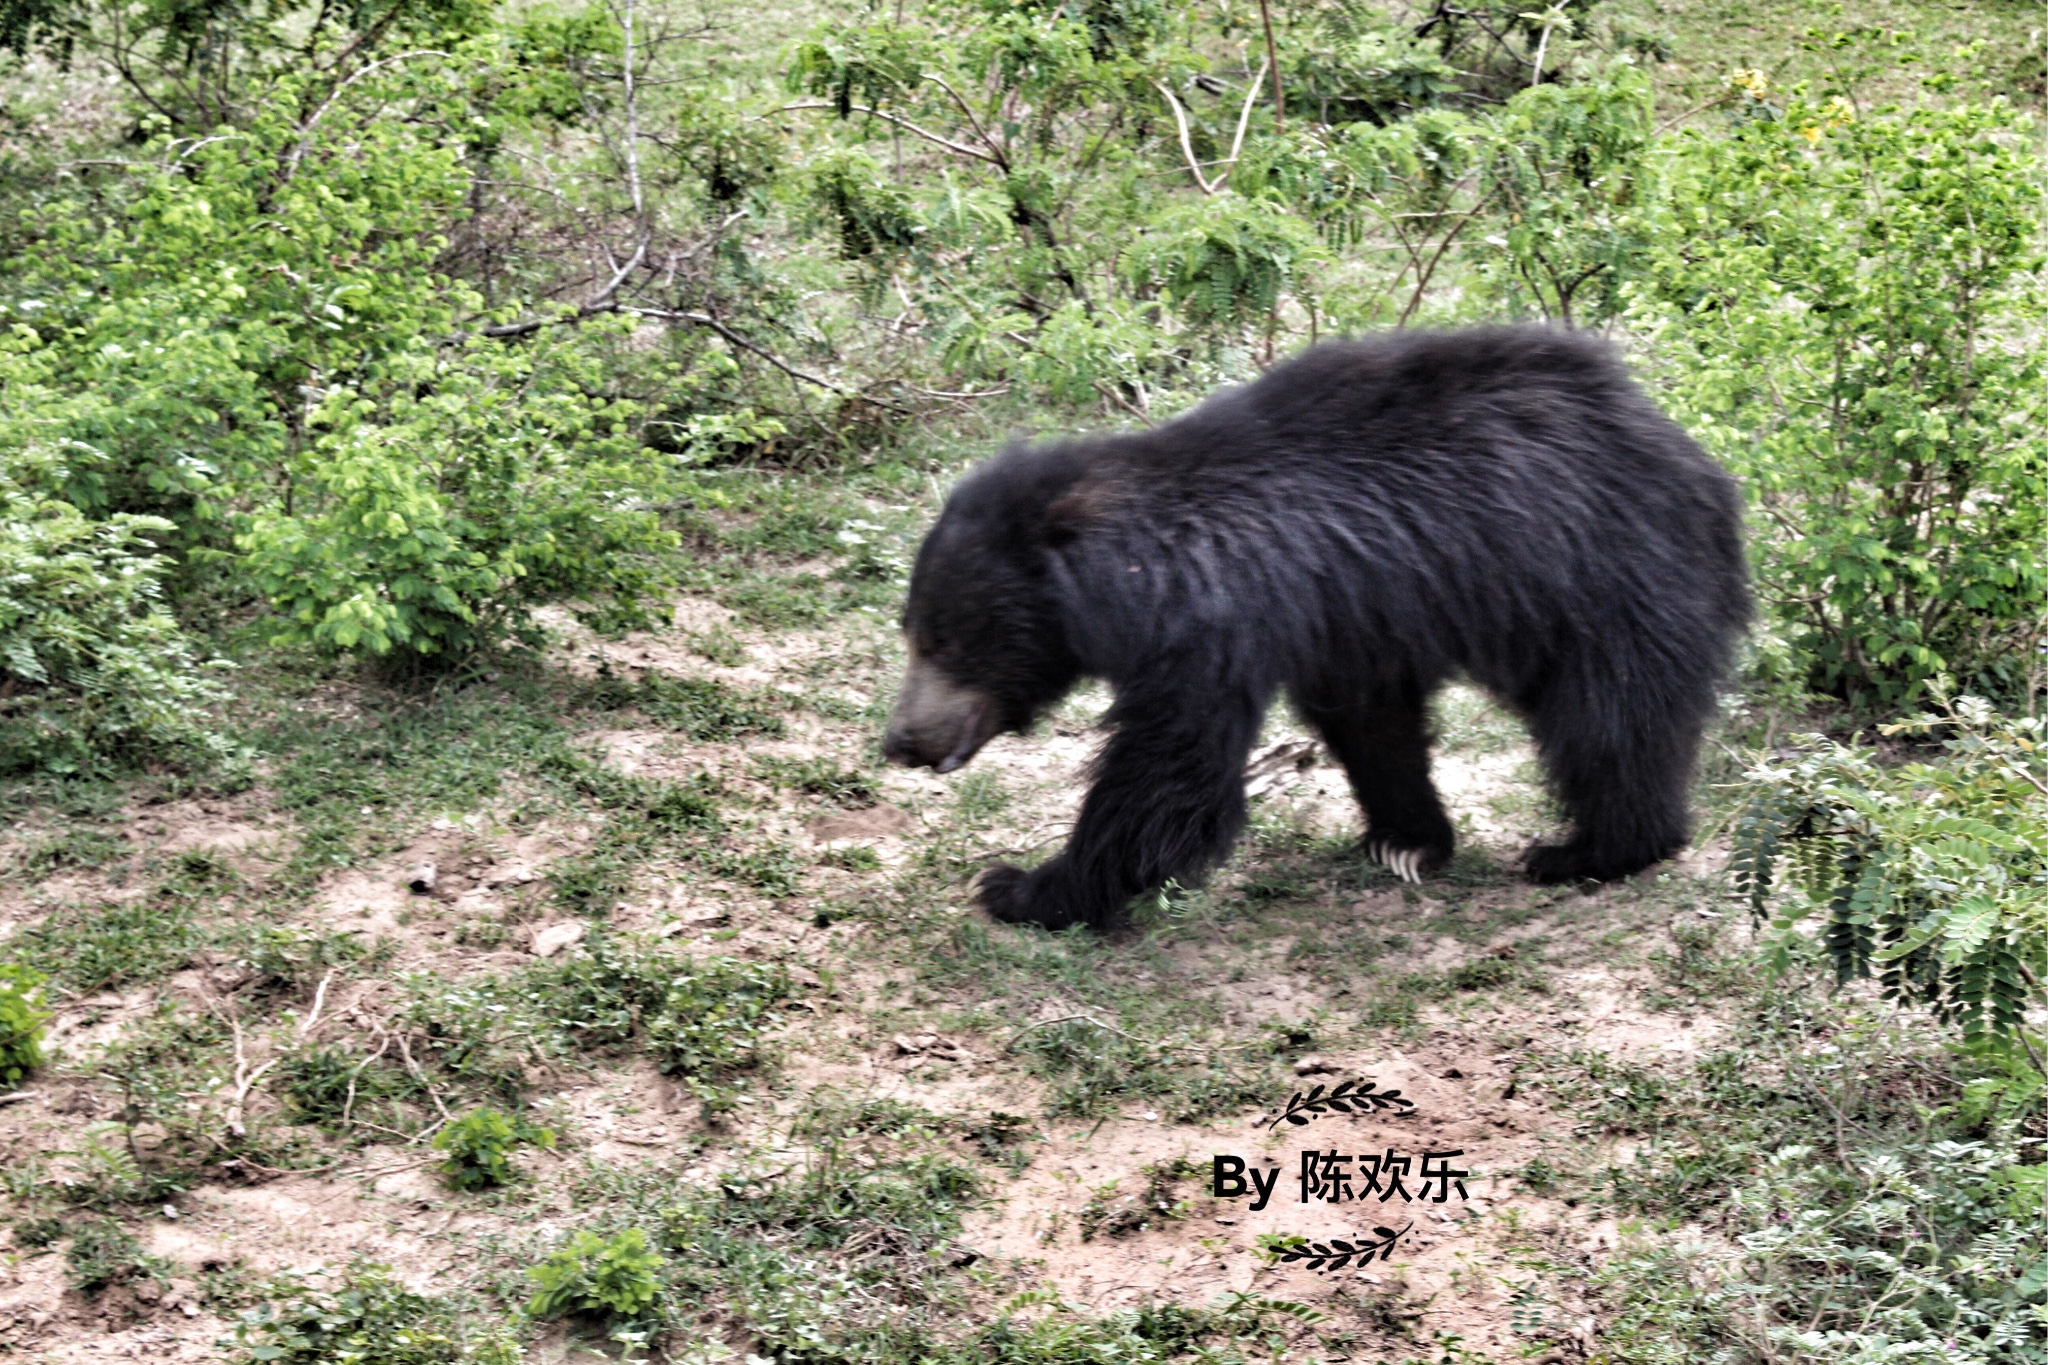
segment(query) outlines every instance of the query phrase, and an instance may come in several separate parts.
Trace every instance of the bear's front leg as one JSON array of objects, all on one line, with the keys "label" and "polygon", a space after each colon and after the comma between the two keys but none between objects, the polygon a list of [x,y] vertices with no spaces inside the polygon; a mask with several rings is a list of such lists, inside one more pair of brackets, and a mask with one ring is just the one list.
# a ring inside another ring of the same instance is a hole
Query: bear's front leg
[{"label": "bear's front leg", "polygon": [[1129,900],[1173,880],[1192,886],[1227,855],[1245,821],[1243,766],[1265,706],[1257,698],[1190,698],[1125,693],[1105,720],[1115,729],[1096,765],[1094,780],[1064,852],[1030,872],[1003,863],[989,868],[976,880],[975,897],[998,920],[1059,929],[1082,923],[1101,930],[1121,924]]}]

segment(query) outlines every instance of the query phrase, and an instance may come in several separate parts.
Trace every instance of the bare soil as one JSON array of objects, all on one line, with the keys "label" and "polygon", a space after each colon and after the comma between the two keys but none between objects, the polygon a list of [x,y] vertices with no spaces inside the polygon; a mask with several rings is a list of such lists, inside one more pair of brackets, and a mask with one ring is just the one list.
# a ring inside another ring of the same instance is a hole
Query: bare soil
[{"label": "bare soil", "polygon": [[[888,926],[861,919],[819,924],[820,908],[901,875],[936,838],[969,832],[975,854],[1032,858],[1054,849],[1077,808],[1102,695],[1074,699],[1034,737],[997,739],[968,770],[1007,795],[994,813],[962,818],[959,780],[873,767],[871,725],[792,710],[786,738],[704,745],[652,727],[595,728],[577,742],[621,773],[673,779],[717,773],[756,802],[756,835],[824,855],[870,848],[873,867],[812,867],[802,895],[782,901],[709,877],[637,885],[611,915],[614,925],[666,936],[679,947],[785,962],[810,984],[778,1040],[779,1069],[754,1102],[784,1117],[820,1087],[913,1103],[941,1116],[1024,1113],[1035,1135],[1015,1176],[993,1167],[958,1243],[1009,1292],[1040,1286],[1098,1313],[1163,1301],[1201,1307],[1232,1291],[1306,1303],[1401,1352],[1450,1331],[1486,1354],[1518,1353],[1509,1299],[1539,1254],[1572,1307],[1571,1351],[1593,1352],[1601,1324],[1572,1289],[1617,1246],[1617,1227],[1518,1178],[1533,1159],[1584,1170],[1628,1153],[1516,1085],[1517,1068],[1538,1050],[1585,1049],[1657,1069],[1694,1059],[1719,1027],[1711,1014],[1647,1008],[1644,959],[1667,923],[1691,913],[1666,893],[1714,874],[1711,850],[1592,897],[1526,887],[1501,872],[1467,883],[1381,884],[1324,909],[1331,924],[1369,927],[1397,946],[1348,984],[1290,962],[1288,935],[1257,941],[1203,913],[1148,929],[1165,987],[1213,1000],[1233,1030],[1316,1017],[1320,1041],[1295,1088],[1365,1077],[1412,1100],[1413,1110],[1271,1125],[1284,1085],[1261,1108],[1175,1123],[1141,1100],[1098,1120],[1044,1115],[1045,1088],[1013,1050],[1018,1030],[1059,1015],[1059,1000],[970,1002],[906,990]],[[211,1360],[231,1325],[203,1302],[202,1278],[335,1268],[369,1256],[424,1291],[462,1280],[482,1245],[537,1245],[577,1222],[560,1200],[454,1195],[436,1177],[423,1142],[335,1148],[324,1170],[224,1169],[153,1211],[123,1215],[165,1276],[89,1296],[67,1288],[61,1247],[16,1247],[0,1256],[0,1350],[38,1361]],[[400,850],[329,874],[292,916],[309,929],[352,930],[391,946],[375,973],[337,975],[309,1025],[313,1038],[359,1036],[395,1001],[399,972],[429,972],[446,981],[521,965],[565,918],[536,893],[551,865],[590,846],[593,826],[567,814],[514,830],[497,809],[426,819]],[[560,1134],[558,1150],[521,1155],[538,1189],[575,1164],[652,1169],[683,1184],[801,1164],[806,1150],[770,1121],[712,1129],[674,1082],[637,1063],[563,1068],[541,1080],[536,1108]],[[0,1163],[77,1179],[87,1126],[119,1120],[121,1098],[91,1069],[94,1056],[171,998],[234,1014],[247,1008],[231,965],[191,966],[149,986],[58,1000],[46,1067],[0,1110]],[[565,630],[562,667],[656,670],[800,696],[834,658],[833,694],[856,705],[887,694],[892,641],[879,631],[750,633],[715,603],[681,602],[674,629],[607,643]],[[256,884],[290,852],[295,830],[261,784],[239,797],[139,805],[121,815],[122,838],[138,853],[214,852]],[[1546,826],[1525,743],[1447,745],[1436,771],[1466,841],[1497,868]],[[1457,1151],[1466,1197],[1305,1204],[1296,1197],[1302,1151],[1358,1153]],[[1544,986],[1431,997],[1404,1028],[1364,1023],[1366,984],[1515,953],[1543,962]],[[1290,772],[1259,799],[1257,827],[1333,836],[1359,825],[1342,773],[1326,764]],[[864,809],[836,809],[751,779],[759,757],[834,757],[873,774],[882,800]],[[89,869],[65,869],[0,890],[0,942],[62,906],[114,903],[141,893]],[[1267,1262],[1261,1235],[1369,1239],[1384,1225],[1403,1233],[1388,1258],[1329,1274]],[[1210,1161],[1220,1152],[1278,1171],[1272,1201],[1259,1212],[1208,1191]],[[244,1073],[308,1036],[305,1004],[292,1022],[251,1029]],[[715,626],[743,641],[744,665],[714,666],[689,647],[693,634]],[[463,927],[503,919],[508,906],[527,915],[496,945],[464,942]],[[1120,1221],[1102,1214],[1135,1207],[1161,1170],[1167,1208]],[[1250,851],[1218,880],[1218,895],[1258,871],[1262,855]],[[0,837],[17,857],[46,832],[24,824]],[[248,1087],[247,1120],[275,1115],[261,1084]],[[432,895],[406,887],[421,862],[440,869]],[[531,1359],[573,1358],[558,1332]],[[939,912],[971,916],[961,883]],[[1285,717],[1275,717],[1268,742],[1301,738]],[[580,952],[570,928],[549,951]]]}]

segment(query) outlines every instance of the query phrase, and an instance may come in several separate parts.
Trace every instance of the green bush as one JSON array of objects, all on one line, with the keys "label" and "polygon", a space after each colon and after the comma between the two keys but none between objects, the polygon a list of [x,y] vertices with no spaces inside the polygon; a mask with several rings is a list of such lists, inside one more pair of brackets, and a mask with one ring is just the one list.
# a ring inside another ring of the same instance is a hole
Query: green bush
[{"label": "green bush", "polygon": [[1656,191],[1651,150],[1654,111],[1650,81],[1632,66],[1622,65],[1582,85],[1543,84],[1516,94],[1499,114],[1478,129],[1477,148],[1482,187],[1499,216],[1479,258],[1481,279],[1511,307],[1570,325],[1603,322],[1621,309],[1622,289],[1647,245],[1650,221],[1643,212]]},{"label": "green bush", "polygon": [[444,1177],[457,1190],[474,1191],[510,1183],[514,1173],[509,1159],[517,1147],[531,1145],[553,1148],[555,1135],[552,1130],[533,1125],[522,1116],[508,1116],[490,1109],[479,1109],[444,1127],[434,1140],[434,1149],[448,1153],[440,1168]]},{"label": "green bush", "polygon": [[12,1089],[42,1062],[41,1040],[49,1015],[44,1006],[41,988],[45,979],[41,973],[16,963],[0,963],[0,1088]]},{"label": "green bush", "polygon": [[1875,975],[1885,995],[1959,1023],[1966,1038],[2027,1052],[2038,1071],[2042,1061],[2025,1030],[2026,1013],[2048,1001],[2048,839],[2048,722],[2001,717],[1980,699],[1962,698],[1943,714],[1885,727],[1886,732],[1930,734],[1941,738],[1946,759],[1884,768],[1864,749],[1853,749],[1814,735],[1802,738],[1790,759],[1767,762],[1749,772],[1752,795],[1736,829],[1732,863],[1736,883],[1760,918],[1775,903],[1781,962],[1797,925],[1817,913],[1824,916],[1823,938],[1839,979]]},{"label": "green bush", "polygon": [[1262,198],[1247,198],[1228,191],[1166,210],[1129,258],[1128,269],[1138,283],[1156,285],[1195,327],[1269,326],[1285,290],[1301,288],[1303,268],[1324,255],[1309,225],[1278,202]]},{"label": "green bush", "polygon": [[2035,332],[2042,312],[2042,221],[2032,119],[1999,105],[1860,114],[1841,99],[1764,111],[1726,139],[1686,136],[1674,150],[1669,214],[1633,305],[1679,418],[1744,479],[1751,493],[1759,591],[1809,662],[1812,686],[1864,705],[1907,705],[1941,672],[1992,698],[2016,700],[2041,686],[2039,649],[2048,620],[2048,460],[2038,436],[2048,418],[2048,388]]},{"label": "green bush", "polygon": [[662,1294],[665,1260],[649,1247],[645,1232],[633,1226],[606,1238],[593,1231],[579,1231],[528,1274],[540,1287],[527,1306],[529,1314],[546,1320],[571,1312],[591,1312],[629,1321],[641,1318],[651,1310]]},{"label": "green bush", "polygon": [[481,341],[395,359],[379,391],[333,389],[311,419],[315,434],[298,461],[296,497],[251,515],[236,540],[255,582],[279,613],[274,641],[373,653],[461,653],[512,638],[535,639],[529,613],[537,605],[572,598],[598,603],[587,615],[608,626],[648,624],[644,603],[658,580],[653,556],[674,543],[645,502],[661,493],[665,476],[628,430],[632,409],[583,396],[601,383],[576,345],[544,342],[514,351]]},{"label": "green bush", "polygon": [[0,772],[85,773],[119,760],[208,747],[207,707],[221,696],[161,597],[170,561],[154,549],[175,527],[163,518],[141,515],[89,516],[58,493],[80,473],[104,463],[98,452],[80,443],[56,448],[39,442],[38,432],[76,410],[55,401],[40,381],[48,376],[47,350],[36,333],[18,324],[0,347],[0,518]]},{"label": "green bush", "polygon": [[532,634],[532,608],[565,598],[601,625],[641,624],[659,556],[673,543],[648,502],[665,494],[675,463],[640,444],[637,406],[615,398],[597,357],[622,320],[540,330],[517,346],[463,332],[486,302],[434,268],[470,186],[462,142],[443,130],[474,125],[472,59],[488,68],[492,53],[475,50],[463,60],[402,62],[365,69],[310,126],[299,122],[309,76],[291,75],[234,136],[151,143],[121,193],[51,197],[34,211],[35,251],[11,262],[11,287],[49,315],[48,383],[72,403],[54,435],[85,443],[107,458],[70,471],[60,494],[89,517],[146,512],[175,522],[180,546],[269,599],[276,641],[373,654],[448,655]]}]

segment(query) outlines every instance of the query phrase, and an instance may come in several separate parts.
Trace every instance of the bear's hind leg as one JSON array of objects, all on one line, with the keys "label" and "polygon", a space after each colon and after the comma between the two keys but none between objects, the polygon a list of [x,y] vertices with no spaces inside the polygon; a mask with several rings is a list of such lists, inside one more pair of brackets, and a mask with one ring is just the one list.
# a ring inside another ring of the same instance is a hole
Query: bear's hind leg
[{"label": "bear's hind leg", "polygon": [[1555,793],[1572,821],[1573,833],[1564,844],[1534,844],[1522,856],[1530,880],[1545,884],[1621,879],[1678,853],[1689,840],[1687,793],[1702,721],[1711,697],[1660,704],[1640,690],[1631,696],[1620,690],[1571,689],[1573,695],[1532,709],[1532,729]]},{"label": "bear's hind leg", "polygon": [[1368,823],[1364,843],[1368,855],[1410,882],[1447,864],[1455,846],[1454,832],[1431,781],[1426,703],[1419,690],[1388,696],[1334,703],[1322,695],[1304,693],[1295,698],[1299,709],[1343,765]]}]

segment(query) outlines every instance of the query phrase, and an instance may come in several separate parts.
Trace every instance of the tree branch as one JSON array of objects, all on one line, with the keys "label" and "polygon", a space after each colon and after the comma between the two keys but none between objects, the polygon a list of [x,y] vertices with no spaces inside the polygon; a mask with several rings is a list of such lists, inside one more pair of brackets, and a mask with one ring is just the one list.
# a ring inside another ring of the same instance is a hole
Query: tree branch
[{"label": "tree branch", "polygon": [[[930,131],[886,111],[865,105],[853,104],[846,106],[852,111],[880,118],[935,144],[959,154],[991,164],[1007,172],[1009,168],[1006,161],[999,156],[967,146]],[[839,105],[822,102],[805,102],[781,107],[783,111],[838,110]]]},{"label": "tree branch", "polygon": [[751,353],[793,378],[827,390],[843,397],[849,392],[833,382],[795,368],[772,353],[746,339],[709,314],[690,311],[674,311],[633,307],[619,307],[615,309],[636,316],[674,322],[684,322],[712,330],[731,344]]},{"label": "tree branch", "polygon": [[1166,99],[1173,113],[1186,166],[1196,185],[1205,196],[1214,194],[1218,186],[1210,183],[1202,173],[1193,150],[1185,113],[1180,103],[1169,87],[1162,82],[1154,81],[1154,85]]},{"label": "tree branch", "polygon": [[293,177],[299,164],[309,147],[314,129],[344,91],[358,80],[382,67],[415,57],[426,56],[448,57],[448,53],[436,50],[416,50],[391,56],[371,63],[351,74],[337,85],[319,107],[300,127],[301,137],[287,158],[283,180],[288,183]]}]

